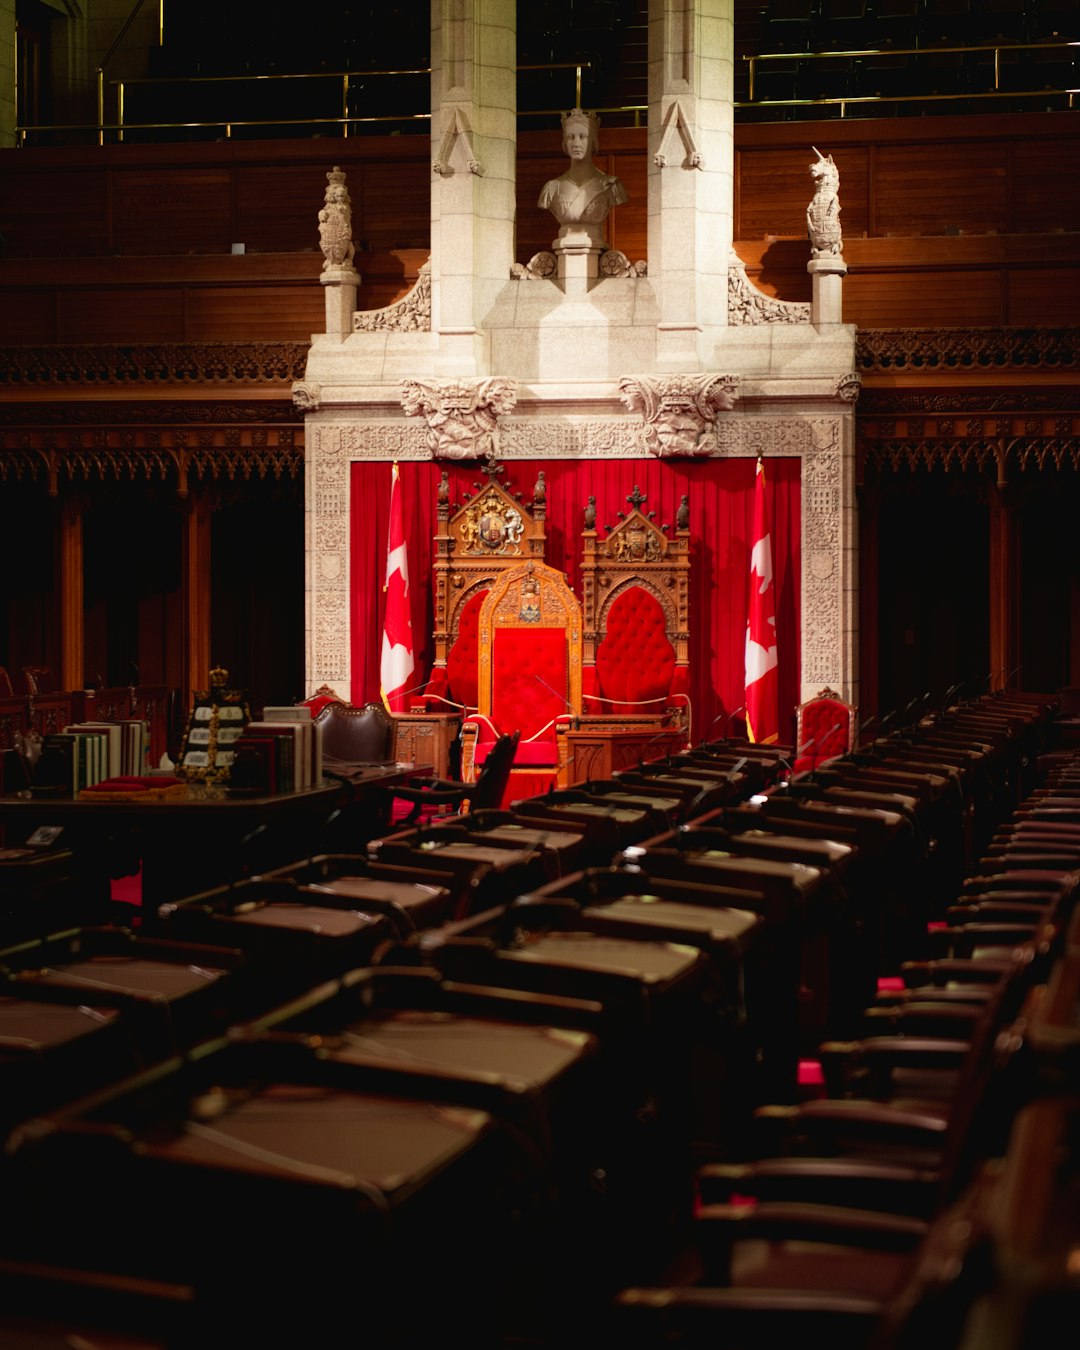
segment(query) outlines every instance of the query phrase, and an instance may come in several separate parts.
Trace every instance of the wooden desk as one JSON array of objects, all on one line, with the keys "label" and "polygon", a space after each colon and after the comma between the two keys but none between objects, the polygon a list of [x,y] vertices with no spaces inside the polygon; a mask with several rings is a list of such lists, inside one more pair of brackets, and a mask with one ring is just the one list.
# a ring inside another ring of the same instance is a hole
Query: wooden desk
[{"label": "wooden desk", "polygon": [[431,764],[434,775],[442,779],[457,778],[461,768],[452,762],[452,751],[461,731],[462,717],[461,713],[441,713],[411,712],[392,714],[395,726],[394,754],[398,760]]},{"label": "wooden desk", "polygon": [[559,724],[557,729],[558,747],[558,788],[565,788],[581,781],[609,779],[617,771],[638,767],[640,763],[658,759],[682,749],[686,743],[685,728],[668,726],[666,716],[660,715],[619,717],[615,715],[582,716],[575,727],[571,724]]},{"label": "wooden desk", "polygon": [[427,765],[398,764],[357,769],[349,782],[325,781],[321,786],[272,796],[233,795],[222,785],[189,784],[187,796],[148,801],[108,802],[43,795],[0,796],[0,820],[8,844],[22,843],[40,824],[64,827],[57,844],[73,851],[87,892],[88,921],[98,921],[107,911],[111,878],[142,870],[144,926],[153,926],[158,906],[226,883],[251,871],[263,871],[323,851],[323,831],[334,812],[377,798],[379,789],[400,785],[431,771]]}]

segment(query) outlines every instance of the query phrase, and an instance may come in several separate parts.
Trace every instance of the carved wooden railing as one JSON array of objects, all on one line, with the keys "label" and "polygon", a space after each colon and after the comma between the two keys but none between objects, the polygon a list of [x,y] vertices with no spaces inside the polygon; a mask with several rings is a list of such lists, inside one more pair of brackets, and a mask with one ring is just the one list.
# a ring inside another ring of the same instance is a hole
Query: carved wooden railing
[{"label": "carved wooden railing", "polygon": [[[0,348],[0,387],[19,392],[19,401],[0,402],[0,480],[45,481],[54,496],[62,485],[107,480],[170,480],[184,496],[191,481],[299,478],[303,468],[303,419],[291,400],[291,384],[303,376],[308,343],[274,342]],[[256,386],[266,389],[264,399],[234,398],[235,392]],[[174,394],[182,386],[198,387],[201,397],[190,401]]]},{"label": "carved wooden railing", "polygon": [[[930,469],[991,475],[1003,486],[1011,473],[1054,468],[1080,472],[1080,389],[1072,375],[1080,366],[1080,327],[1070,328],[1013,328],[859,331],[856,362],[865,383],[857,406],[856,432],[860,470]],[[1001,374],[991,383],[947,383],[950,372]],[[873,374],[902,375],[902,381],[874,387]]]}]

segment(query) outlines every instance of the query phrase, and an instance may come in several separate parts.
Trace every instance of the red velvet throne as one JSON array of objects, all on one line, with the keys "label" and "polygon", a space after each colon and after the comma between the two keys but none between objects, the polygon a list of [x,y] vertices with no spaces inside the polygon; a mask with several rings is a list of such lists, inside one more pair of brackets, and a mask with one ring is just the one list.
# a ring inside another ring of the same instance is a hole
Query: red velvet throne
[{"label": "red velvet throne", "polygon": [[525,796],[549,789],[555,780],[558,753],[556,727],[580,716],[582,679],[582,624],[580,607],[563,574],[539,561],[530,561],[502,573],[490,587],[478,614],[478,707],[475,715],[467,717],[463,728],[462,776],[472,782],[501,733],[521,731],[509,787],[509,796]]},{"label": "red velvet throne", "polygon": [[796,707],[796,757],[793,767],[796,773],[812,769],[826,760],[846,753],[853,749],[856,730],[857,708],[841,699],[837,692],[826,686],[815,697]]},{"label": "red velvet throne", "polygon": [[529,505],[497,480],[503,469],[494,463],[482,467],[489,480],[458,509],[449,502],[448,476],[444,472],[438,491],[434,565],[434,662],[431,677],[423,696],[413,702],[428,713],[471,712],[478,708],[479,648],[479,620],[481,607],[494,582],[507,571],[532,558],[542,562],[545,554],[545,487],[541,473]]},{"label": "red velvet throne", "polygon": [[609,726],[612,737],[623,739],[639,753],[642,732],[657,743],[652,758],[683,743],[689,727],[689,520],[685,498],[673,534],[641,509],[647,499],[635,488],[628,500],[633,509],[599,537],[592,503],[586,510],[582,557],[583,623],[583,727],[594,734]]}]

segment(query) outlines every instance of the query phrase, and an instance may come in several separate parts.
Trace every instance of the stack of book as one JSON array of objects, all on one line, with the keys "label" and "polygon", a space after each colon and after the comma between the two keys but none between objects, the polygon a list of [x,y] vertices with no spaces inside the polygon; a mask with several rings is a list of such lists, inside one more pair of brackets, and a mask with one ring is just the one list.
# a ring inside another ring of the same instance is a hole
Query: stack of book
[{"label": "stack of book", "polygon": [[51,734],[84,738],[97,743],[96,760],[101,768],[96,777],[90,777],[77,787],[87,786],[104,778],[122,775],[142,775],[148,772],[149,738],[149,725],[144,719],[128,718],[113,722],[91,721],[67,725],[62,732]]},{"label": "stack of book", "polygon": [[322,729],[313,722],[309,708],[301,706],[271,706],[264,709],[262,720],[248,722],[235,744],[230,782],[236,787],[255,788],[269,793],[292,792],[322,784]]}]

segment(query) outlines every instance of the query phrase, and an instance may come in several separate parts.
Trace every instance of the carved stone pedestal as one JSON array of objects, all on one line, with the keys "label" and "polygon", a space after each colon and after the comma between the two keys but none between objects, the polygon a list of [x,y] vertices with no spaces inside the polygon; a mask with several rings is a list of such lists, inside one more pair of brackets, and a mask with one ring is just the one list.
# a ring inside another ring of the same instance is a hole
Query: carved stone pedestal
[{"label": "carved stone pedestal", "polygon": [[604,250],[603,244],[595,241],[587,230],[565,226],[552,246],[557,262],[557,277],[568,297],[584,295],[599,279],[599,259]]},{"label": "carved stone pedestal", "polygon": [[807,264],[807,270],[812,279],[812,322],[817,326],[842,323],[842,279],[848,270],[841,256],[811,259]]},{"label": "carved stone pedestal", "polygon": [[353,267],[328,267],[320,274],[320,282],[325,289],[326,334],[343,341],[352,331],[357,292],[361,279],[359,274]]}]

